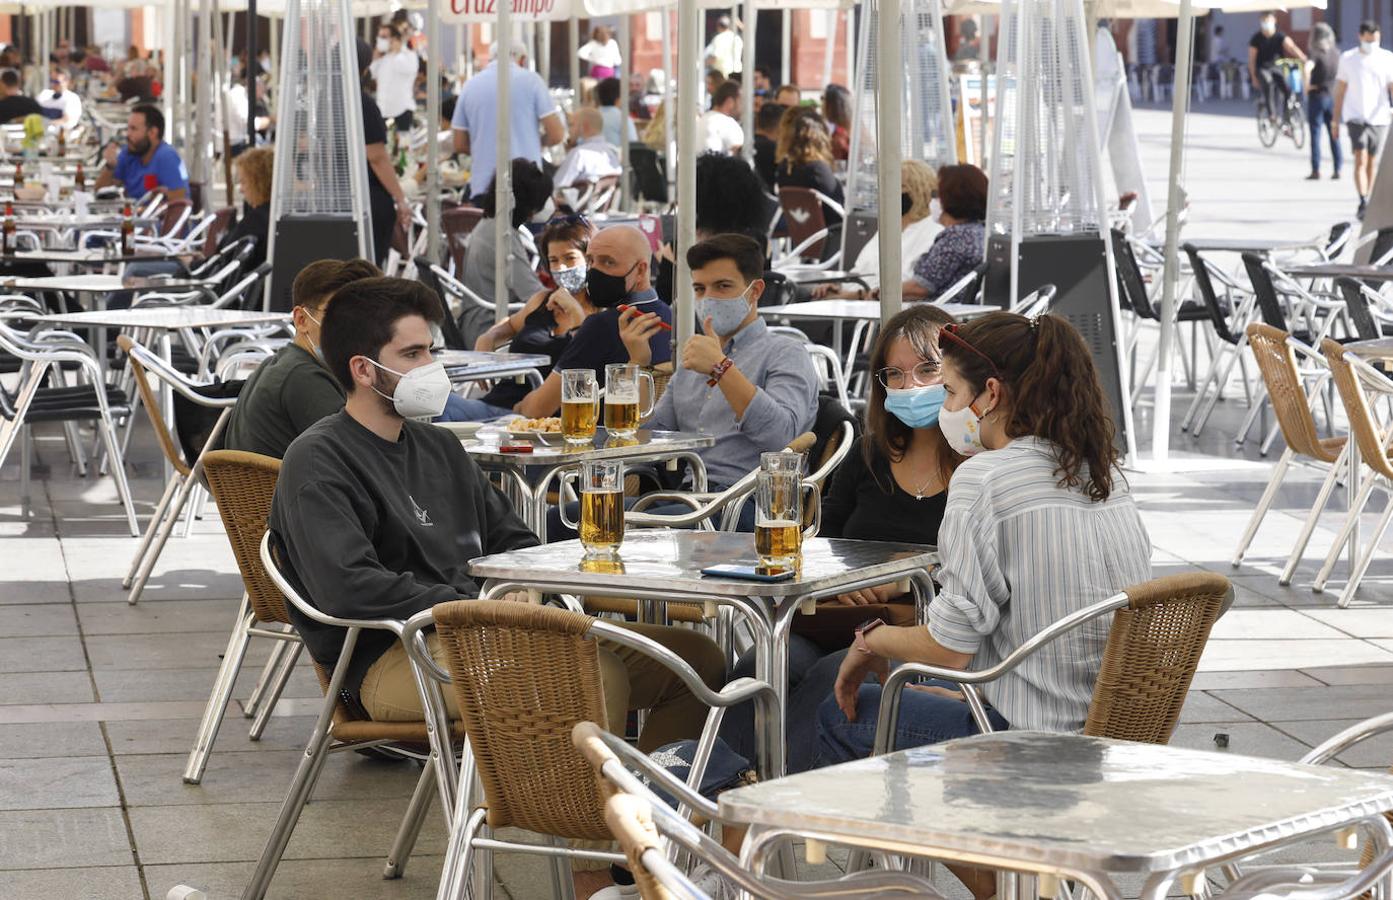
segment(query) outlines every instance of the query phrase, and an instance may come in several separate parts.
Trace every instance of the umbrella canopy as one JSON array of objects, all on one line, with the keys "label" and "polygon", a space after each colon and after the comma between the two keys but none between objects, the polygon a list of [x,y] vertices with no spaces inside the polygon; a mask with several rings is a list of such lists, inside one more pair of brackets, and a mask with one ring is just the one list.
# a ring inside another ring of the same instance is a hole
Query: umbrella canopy
[{"label": "umbrella canopy", "polygon": [[[1095,5],[1095,13],[1097,17],[1132,19],[1141,18],[1178,18],[1180,14],[1180,0],[1099,0]],[[946,4],[945,13],[949,15],[999,15],[1001,6],[999,0],[960,0]],[[1219,8],[1211,5],[1193,4],[1191,13],[1197,16],[1206,14],[1211,8]],[[1271,8],[1255,4],[1254,9]],[[1261,0],[1251,0],[1257,4]]]}]

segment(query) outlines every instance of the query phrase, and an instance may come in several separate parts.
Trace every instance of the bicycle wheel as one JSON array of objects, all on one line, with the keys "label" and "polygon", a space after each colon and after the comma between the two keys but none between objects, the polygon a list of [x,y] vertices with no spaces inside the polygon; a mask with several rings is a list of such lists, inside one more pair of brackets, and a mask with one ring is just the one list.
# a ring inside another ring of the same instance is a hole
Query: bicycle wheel
[{"label": "bicycle wheel", "polygon": [[1257,120],[1258,134],[1261,144],[1268,149],[1274,146],[1278,137],[1279,128],[1266,113],[1264,107],[1260,104],[1257,108]]},{"label": "bicycle wheel", "polygon": [[1305,145],[1307,137],[1307,129],[1306,124],[1299,113],[1299,100],[1296,104],[1287,108],[1287,117],[1291,127],[1291,137],[1297,149],[1302,149]]}]

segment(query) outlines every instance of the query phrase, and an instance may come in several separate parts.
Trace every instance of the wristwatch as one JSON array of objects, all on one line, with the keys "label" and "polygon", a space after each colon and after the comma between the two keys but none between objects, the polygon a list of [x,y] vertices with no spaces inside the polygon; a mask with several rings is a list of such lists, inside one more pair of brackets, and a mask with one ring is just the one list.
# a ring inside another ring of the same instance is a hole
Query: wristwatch
[{"label": "wristwatch", "polygon": [[855,631],[853,646],[858,651],[869,654],[873,653],[866,644],[866,635],[877,628],[886,624],[884,620],[879,618],[875,618],[867,621],[858,626]]}]

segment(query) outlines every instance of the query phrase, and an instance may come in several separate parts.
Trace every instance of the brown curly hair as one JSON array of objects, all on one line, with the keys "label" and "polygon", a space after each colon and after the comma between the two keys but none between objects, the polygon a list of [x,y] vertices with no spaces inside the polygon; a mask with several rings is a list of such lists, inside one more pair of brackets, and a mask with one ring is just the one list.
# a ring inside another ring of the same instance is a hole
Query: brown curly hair
[{"label": "brown curly hair", "polygon": [[985,389],[988,378],[999,379],[1011,415],[1004,428],[1008,437],[1037,436],[1052,443],[1060,487],[1079,488],[1093,501],[1107,500],[1113,489],[1118,458],[1113,420],[1090,352],[1079,332],[1065,319],[1049,314],[1030,319],[1015,313],[995,312],[961,325],[946,327],[940,338],[941,352],[978,395]]},{"label": "brown curly hair", "polygon": [[810,108],[800,106],[787,108],[780,123],[779,136],[776,144],[775,159],[778,164],[804,165],[819,161],[830,163],[833,158],[829,133],[824,119]]}]

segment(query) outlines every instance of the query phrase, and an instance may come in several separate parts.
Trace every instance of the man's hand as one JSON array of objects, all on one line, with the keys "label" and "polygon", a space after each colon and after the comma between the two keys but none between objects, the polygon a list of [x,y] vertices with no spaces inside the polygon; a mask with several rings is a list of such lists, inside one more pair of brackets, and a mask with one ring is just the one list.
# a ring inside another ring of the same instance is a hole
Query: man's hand
[{"label": "man's hand", "polygon": [[662,319],[655,313],[642,313],[632,307],[620,313],[619,324],[619,334],[628,352],[630,362],[642,366],[649,366],[652,360],[651,337],[660,330]]},{"label": "man's hand", "polygon": [[683,346],[681,360],[682,367],[703,375],[708,375],[726,357],[719,338],[715,333],[711,318],[707,317],[703,323],[704,334],[692,336]]},{"label": "man's hand", "polygon": [[834,696],[838,706],[850,722],[857,721],[857,695],[860,687],[868,674],[874,674],[883,686],[889,674],[888,661],[878,656],[853,648],[847,652],[840,667],[834,689]]},{"label": "man's hand", "polygon": [[106,164],[114,168],[117,163],[119,155],[119,150],[117,146],[114,142],[110,142],[103,148],[102,155]]},{"label": "man's hand", "polygon": [[810,290],[810,296],[812,300],[820,300],[825,299],[832,294],[834,290],[838,291],[842,288],[840,284],[828,283],[813,286]]},{"label": "man's hand", "polygon": [[585,320],[586,314],[576,298],[568,291],[563,288],[559,288],[546,299],[546,307],[551,311],[558,326],[568,331],[578,328]]},{"label": "man's hand", "polygon": [[898,582],[892,582],[838,595],[835,600],[843,605],[856,606],[884,603],[901,593]]},{"label": "man's hand", "polygon": [[413,212],[410,204],[404,196],[396,201],[396,212],[398,221],[403,227],[409,231],[413,222]]}]

